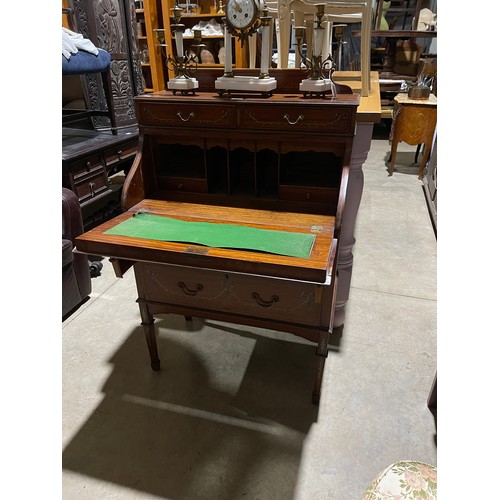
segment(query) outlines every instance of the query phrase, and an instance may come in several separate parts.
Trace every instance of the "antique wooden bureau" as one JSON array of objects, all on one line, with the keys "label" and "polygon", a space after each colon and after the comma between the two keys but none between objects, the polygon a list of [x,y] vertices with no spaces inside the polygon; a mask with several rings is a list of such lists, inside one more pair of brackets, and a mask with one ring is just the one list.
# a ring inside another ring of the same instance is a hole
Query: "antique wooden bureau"
[{"label": "antique wooden bureau", "polygon": [[[213,92],[201,92],[194,96],[173,95],[164,91],[136,97],[136,110],[139,126],[139,147],[136,159],[125,182],[122,198],[123,213],[77,238],[77,251],[110,257],[118,277],[133,266],[137,286],[139,307],[153,369],[159,371],[160,365],[155,336],[154,315],[171,313],[236,323],[292,333],[317,344],[313,402],[319,403],[322,376],[335,309],[336,271],[352,144],[359,96],[355,94],[340,94],[335,98],[305,98],[297,94],[276,94],[268,98],[258,96],[220,97]],[[252,229],[297,235],[313,235],[314,239],[308,256],[294,256],[238,247],[238,240],[230,249],[171,238],[157,239],[134,234],[115,234],[119,226],[141,218],[141,214],[192,223],[207,223],[214,227],[229,225],[238,229]]]}]

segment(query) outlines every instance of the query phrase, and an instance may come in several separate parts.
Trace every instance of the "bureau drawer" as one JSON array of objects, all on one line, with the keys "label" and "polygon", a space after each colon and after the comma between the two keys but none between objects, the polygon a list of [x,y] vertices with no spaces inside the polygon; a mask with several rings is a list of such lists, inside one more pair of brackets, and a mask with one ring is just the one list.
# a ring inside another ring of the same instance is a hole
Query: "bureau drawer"
[{"label": "bureau drawer", "polygon": [[316,285],[301,282],[235,274],[230,277],[229,292],[232,306],[232,310],[243,315],[295,323],[311,326],[319,326],[320,322],[321,302],[321,285]]},{"label": "bureau drawer", "polygon": [[355,123],[353,110],[349,108],[341,108],[329,106],[320,107],[302,107],[296,106],[292,109],[286,106],[263,106],[249,106],[242,109],[241,116],[241,126],[245,128],[256,129],[274,129],[281,132],[286,131],[295,132],[293,131],[304,132],[309,131],[314,132],[319,131],[326,134],[333,133],[353,133]]},{"label": "bureau drawer", "polygon": [[82,203],[93,198],[109,189],[108,184],[107,174],[103,171],[96,174],[85,178],[74,184],[74,190],[78,197],[81,204]]},{"label": "bureau drawer", "polygon": [[333,204],[337,201],[338,195],[338,189],[332,188],[324,188],[308,186],[307,187],[285,186],[281,185],[279,188],[279,195],[280,199],[290,201],[295,201],[316,203]]},{"label": "bureau drawer", "polygon": [[198,178],[174,177],[158,177],[158,185],[160,189],[164,189],[172,191],[183,192],[206,193],[208,192],[208,184],[206,179]]},{"label": "bureau drawer", "polygon": [[215,127],[224,128],[236,126],[236,115],[234,106],[220,105],[197,106],[196,104],[174,103],[164,104],[151,103],[139,105],[140,123],[145,125],[195,127],[206,127],[210,128]]},{"label": "bureau drawer", "polygon": [[111,166],[114,164],[127,159],[135,155],[137,151],[137,142],[131,142],[112,148],[108,149],[104,151],[104,157],[107,167]]},{"label": "bureau drawer", "polygon": [[144,270],[145,275],[144,290],[146,299],[160,302],[206,309],[220,309],[227,301],[227,281],[225,273],[178,266],[136,262],[135,267],[139,270]]},{"label": "bureau drawer", "polygon": [[76,181],[81,178],[97,172],[102,171],[103,167],[101,160],[101,156],[98,154],[94,154],[83,159],[76,161],[71,164],[70,170],[74,180]]},{"label": "bureau drawer", "polygon": [[143,263],[135,263],[145,271],[145,299],[155,301],[200,309],[224,312],[230,314],[249,316],[295,323],[318,326],[320,322],[321,302],[321,286],[302,282],[244,275],[177,266]]}]

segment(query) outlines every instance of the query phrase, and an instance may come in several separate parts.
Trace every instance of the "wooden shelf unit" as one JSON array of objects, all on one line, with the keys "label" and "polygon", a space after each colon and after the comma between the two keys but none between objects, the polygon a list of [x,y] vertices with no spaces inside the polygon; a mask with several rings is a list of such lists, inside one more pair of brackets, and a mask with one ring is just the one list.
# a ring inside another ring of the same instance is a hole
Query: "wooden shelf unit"
[{"label": "wooden shelf unit", "polygon": [[[218,60],[218,48],[222,47],[224,38],[222,24],[222,19],[226,14],[218,14],[213,0],[198,0],[198,5],[199,13],[193,14],[182,13],[181,21],[186,27],[191,29],[201,21],[208,21],[213,18],[221,25],[222,31],[222,35],[202,35],[202,43],[206,44],[208,50],[213,54],[215,64],[203,64],[199,63],[198,66],[207,67],[223,68],[225,65]],[[163,25],[165,29],[165,37],[167,45],[167,53],[173,58],[176,49],[174,36],[171,31],[171,24],[173,24],[173,19],[172,10],[175,5],[175,0],[161,0],[162,5]],[[237,68],[243,68],[248,67],[248,50],[246,42],[242,48],[239,41],[233,39],[233,66]],[[184,50],[188,50],[193,40],[192,36],[184,36]],[[175,76],[173,71],[168,69],[168,77],[172,78]]]},{"label": "wooden shelf unit", "polygon": [[[141,65],[144,81],[144,89],[145,93],[154,92],[165,89],[165,76],[166,70],[160,47],[157,46],[157,41],[154,29],[163,28],[161,10],[161,3],[157,0],[142,0],[143,9],[136,8],[136,21],[138,24],[138,38],[139,50],[141,58]],[[149,58],[149,63],[143,55],[143,50],[147,50]],[[143,26],[139,29],[139,25]]]}]

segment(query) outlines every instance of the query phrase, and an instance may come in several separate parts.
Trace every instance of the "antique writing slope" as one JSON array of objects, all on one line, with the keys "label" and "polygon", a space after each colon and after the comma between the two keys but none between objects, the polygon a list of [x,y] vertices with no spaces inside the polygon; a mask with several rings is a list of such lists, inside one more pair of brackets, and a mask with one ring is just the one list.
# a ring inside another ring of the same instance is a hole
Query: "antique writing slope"
[{"label": "antique writing slope", "polygon": [[[323,99],[305,99],[298,95],[276,94],[270,98],[247,97],[229,98],[201,92],[195,96],[174,96],[165,92],[136,97],[136,107],[140,130],[139,151],[125,184],[122,202],[125,213],[78,237],[77,251],[111,257],[118,277],[133,265],[138,293],[138,301],[153,368],[160,369],[153,322],[154,314],[172,313],[231,322],[293,333],[316,343],[317,366],[312,401],[319,402],[322,375],[335,308],[336,270],[343,208],[346,194],[358,96],[349,94]],[[201,241],[180,241],[187,237],[164,234],[157,238],[146,231],[129,232],[135,225],[134,217],[139,221],[186,227],[208,227],[238,241],[221,247]],[[269,248],[271,237],[289,239],[291,247],[307,240],[310,249],[304,253],[287,255],[282,248]],[[244,248],[237,248],[240,240],[245,242]]]}]

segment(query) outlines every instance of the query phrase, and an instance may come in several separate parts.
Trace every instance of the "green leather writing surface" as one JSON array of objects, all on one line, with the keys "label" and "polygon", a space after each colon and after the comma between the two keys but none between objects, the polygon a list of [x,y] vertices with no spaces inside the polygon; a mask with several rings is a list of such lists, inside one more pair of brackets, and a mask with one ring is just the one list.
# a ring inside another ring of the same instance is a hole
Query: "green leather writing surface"
[{"label": "green leather writing surface", "polygon": [[293,257],[308,258],[315,238],[314,234],[262,229],[231,224],[223,224],[204,222],[192,222],[142,213],[138,213],[131,218],[106,231],[105,234],[109,234],[164,241],[190,243],[219,248],[228,248],[257,251]]}]

